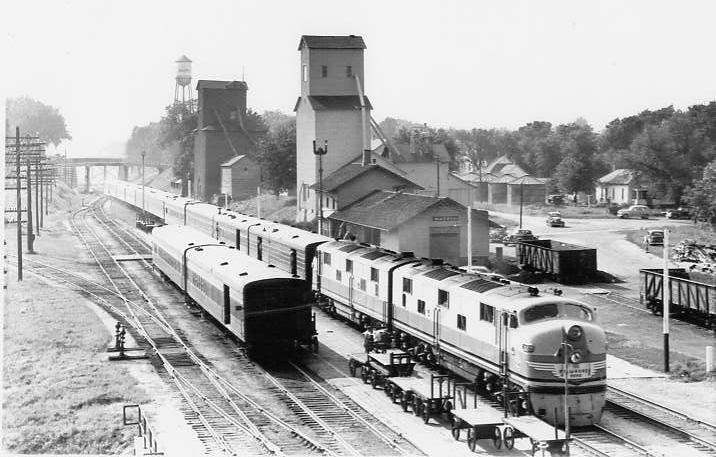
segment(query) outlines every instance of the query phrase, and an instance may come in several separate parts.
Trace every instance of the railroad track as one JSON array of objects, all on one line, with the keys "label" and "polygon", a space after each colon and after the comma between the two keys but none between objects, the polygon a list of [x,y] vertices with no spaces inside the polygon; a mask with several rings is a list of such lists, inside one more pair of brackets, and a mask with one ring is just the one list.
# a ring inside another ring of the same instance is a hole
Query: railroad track
[{"label": "railroad track", "polygon": [[[397,444],[401,438],[387,429],[383,431],[370,423],[376,420],[350,400],[340,408],[333,405],[334,412],[340,410],[343,417],[332,422],[328,418],[330,411],[315,402],[317,388],[313,393],[313,399],[305,398],[301,401],[301,392],[309,390],[298,386],[285,387],[274,378],[271,385],[293,400],[286,402],[297,418],[291,424],[250,398],[233,384],[217,374],[184,340],[183,335],[172,327],[123,266],[112,255],[117,246],[113,246],[112,239],[118,239],[125,250],[135,254],[146,272],[150,264],[141,258],[148,253],[148,244],[107,216],[99,205],[95,204],[76,213],[71,220],[74,228],[109,281],[109,287],[64,268],[33,260],[28,263],[27,270],[58,284],[78,289],[106,307],[117,317],[132,325],[130,331],[144,348],[150,348],[167,372],[185,400],[184,410],[189,422],[210,454],[222,453],[235,455],[239,453],[291,455],[387,455],[418,454],[419,450],[406,443],[407,450]],[[255,364],[241,355],[244,376],[252,376]],[[101,223],[105,233],[91,227],[87,218],[90,214]],[[353,428],[340,428],[349,418],[353,418]],[[364,415],[362,428],[357,426],[361,413]],[[304,417],[314,417],[313,424],[307,422]],[[332,396],[324,387],[324,398]],[[319,383],[314,380],[305,384]],[[268,380],[271,375],[263,373]]]}]

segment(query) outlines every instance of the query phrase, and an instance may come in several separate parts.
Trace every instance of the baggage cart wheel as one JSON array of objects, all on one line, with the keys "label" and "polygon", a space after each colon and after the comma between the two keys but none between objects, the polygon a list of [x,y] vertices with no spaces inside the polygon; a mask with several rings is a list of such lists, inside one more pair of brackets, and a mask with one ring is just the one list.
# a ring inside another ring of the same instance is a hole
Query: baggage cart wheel
[{"label": "baggage cart wheel", "polygon": [[425,404],[422,407],[421,415],[422,415],[423,422],[427,424],[429,422],[430,418],[430,409],[429,405]]},{"label": "baggage cart wheel", "polygon": [[384,390],[385,395],[389,397],[390,398],[392,398],[392,387],[388,382],[384,382],[383,388]]},{"label": "baggage cart wheel", "polygon": [[470,450],[470,451],[475,452],[475,450],[477,442],[477,434],[476,429],[473,427],[468,429],[468,431],[467,444]]},{"label": "baggage cart wheel", "polygon": [[414,397],[412,403],[412,408],[414,415],[419,416],[420,414],[420,407],[422,404],[418,397]]},{"label": "baggage cart wheel", "polygon": [[361,377],[364,383],[367,384],[368,382],[368,372],[366,368],[367,367],[362,367],[361,370]]},{"label": "baggage cart wheel", "polygon": [[512,449],[514,445],[514,432],[513,428],[508,426],[503,431],[503,439],[505,446],[506,449]]},{"label": "baggage cart wheel", "polygon": [[453,418],[452,422],[451,423],[451,433],[453,437],[455,440],[459,440],[460,436],[460,429],[461,421],[462,420]]},{"label": "baggage cart wheel", "polygon": [[499,428],[495,427],[493,430],[492,442],[494,447],[499,450],[501,448],[502,442],[502,434]]}]

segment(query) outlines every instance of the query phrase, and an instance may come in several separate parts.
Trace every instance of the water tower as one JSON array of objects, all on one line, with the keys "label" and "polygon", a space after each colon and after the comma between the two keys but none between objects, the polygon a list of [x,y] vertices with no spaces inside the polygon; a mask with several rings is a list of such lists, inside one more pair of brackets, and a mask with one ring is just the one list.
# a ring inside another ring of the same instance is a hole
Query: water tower
[{"label": "water tower", "polygon": [[180,105],[184,106],[189,113],[194,113],[194,102],[191,83],[191,69],[192,61],[183,54],[176,62],[177,66],[174,106]]}]

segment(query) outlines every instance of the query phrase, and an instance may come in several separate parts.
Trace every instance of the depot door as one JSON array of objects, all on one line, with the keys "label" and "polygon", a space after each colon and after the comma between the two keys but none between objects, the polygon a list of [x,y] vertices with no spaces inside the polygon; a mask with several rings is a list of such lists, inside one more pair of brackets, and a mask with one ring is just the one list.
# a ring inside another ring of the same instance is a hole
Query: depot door
[{"label": "depot door", "polygon": [[460,246],[460,240],[459,227],[455,230],[448,231],[447,228],[439,227],[440,231],[431,229],[430,238],[430,258],[442,258],[449,262],[455,262],[459,260]]}]

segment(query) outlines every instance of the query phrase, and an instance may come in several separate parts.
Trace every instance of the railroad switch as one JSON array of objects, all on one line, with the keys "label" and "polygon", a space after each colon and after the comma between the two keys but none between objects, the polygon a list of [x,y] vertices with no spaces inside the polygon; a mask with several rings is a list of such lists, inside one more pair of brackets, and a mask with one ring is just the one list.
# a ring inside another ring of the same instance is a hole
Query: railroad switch
[{"label": "railroad switch", "polygon": [[109,356],[109,361],[145,359],[148,358],[146,354],[142,355],[128,355],[124,352],[135,351],[142,351],[145,349],[139,348],[128,348],[125,346],[126,334],[126,330],[120,321],[115,324],[115,346],[111,348],[108,348],[108,352],[117,352],[120,354],[113,356]]}]

